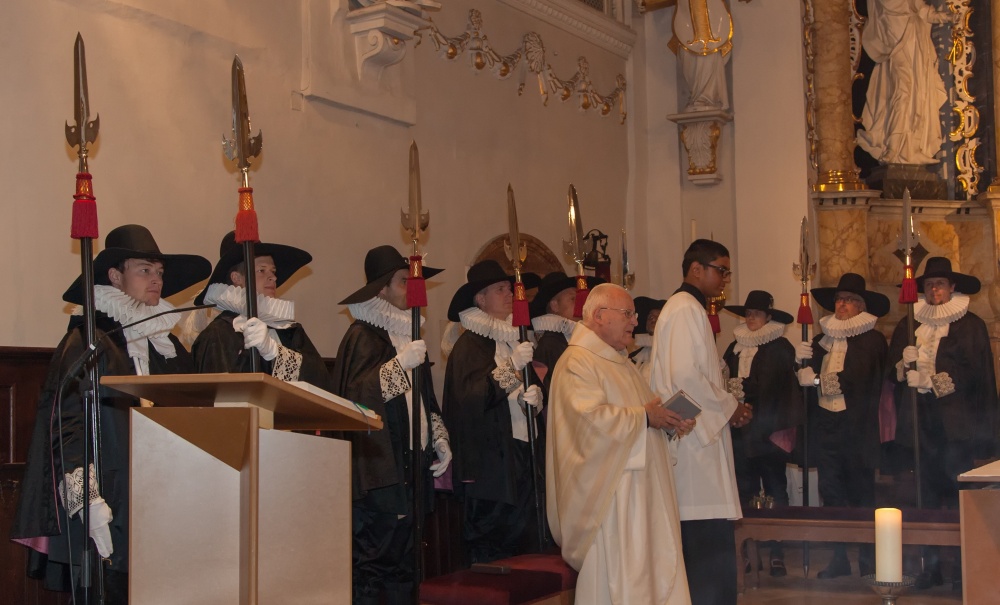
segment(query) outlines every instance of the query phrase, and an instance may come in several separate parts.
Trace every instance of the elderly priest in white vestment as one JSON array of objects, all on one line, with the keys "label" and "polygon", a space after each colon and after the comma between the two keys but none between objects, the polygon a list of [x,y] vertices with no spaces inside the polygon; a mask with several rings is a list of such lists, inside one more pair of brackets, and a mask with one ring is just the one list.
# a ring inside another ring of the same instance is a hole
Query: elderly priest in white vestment
[{"label": "elderly priest in white vestment", "polygon": [[682,421],[679,416],[663,408],[629,358],[626,351],[636,319],[633,302],[628,292],[616,285],[602,284],[592,290],[584,307],[582,320],[573,331],[569,346],[556,365],[550,393],[550,430],[546,449],[547,513],[552,535],[561,548],[563,558],[579,572],[575,604],[580,605],[620,603],[681,605],[690,603],[680,539],[679,514],[673,485],[672,462],[665,428],[675,428],[681,436],[694,428],[694,420]]}]

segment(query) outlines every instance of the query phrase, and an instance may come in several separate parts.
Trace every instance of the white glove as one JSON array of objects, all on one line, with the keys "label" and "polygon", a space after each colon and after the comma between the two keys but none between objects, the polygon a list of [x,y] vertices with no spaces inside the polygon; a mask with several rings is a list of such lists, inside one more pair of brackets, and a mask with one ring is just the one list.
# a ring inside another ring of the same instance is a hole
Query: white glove
[{"label": "white glove", "polygon": [[434,448],[439,462],[431,464],[430,467],[434,477],[439,477],[445,473],[449,466],[452,459],[452,454],[448,440],[444,439],[440,439],[435,443]]},{"label": "white glove", "polygon": [[930,376],[917,370],[910,370],[906,372],[907,381],[907,385],[911,387],[920,388],[930,390],[934,388]]},{"label": "white glove", "polygon": [[114,550],[109,525],[110,522],[113,518],[112,511],[103,498],[99,498],[90,502],[89,513],[89,535],[93,539],[99,553],[102,558],[106,558],[110,557]]},{"label": "white glove", "polygon": [[401,367],[406,371],[414,369],[422,364],[426,356],[427,347],[424,340],[416,340],[405,345],[401,351],[395,356]]},{"label": "white glove", "polygon": [[543,400],[542,392],[538,385],[532,385],[518,395],[519,401],[534,408],[534,412],[536,415],[542,406]]},{"label": "white glove", "polygon": [[262,358],[268,361],[272,360],[277,356],[280,345],[268,335],[268,326],[258,318],[254,317],[248,319],[243,326],[244,342],[244,349],[257,348]]},{"label": "white glove", "polygon": [[917,347],[913,346],[908,346],[903,349],[902,356],[902,360],[904,364],[910,364],[916,362],[918,358],[918,351]]},{"label": "white glove", "polygon": [[514,349],[511,355],[511,361],[513,366],[516,371],[522,370],[533,358],[533,345],[529,342],[525,342],[517,345]]},{"label": "white glove", "polygon": [[808,341],[801,341],[795,345],[795,362],[800,363],[801,361],[811,359],[813,356],[812,344]]},{"label": "white glove", "polygon": [[798,369],[797,373],[799,384],[804,387],[815,387],[816,372],[810,367]]}]

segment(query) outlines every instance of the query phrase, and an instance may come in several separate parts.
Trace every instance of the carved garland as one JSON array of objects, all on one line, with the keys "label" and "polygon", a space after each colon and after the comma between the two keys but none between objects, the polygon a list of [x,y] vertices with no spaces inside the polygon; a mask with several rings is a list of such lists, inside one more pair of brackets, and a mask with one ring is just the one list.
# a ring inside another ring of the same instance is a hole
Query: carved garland
[{"label": "carved garland", "polygon": [[967,199],[973,199],[978,193],[978,186],[983,167],[979,166],[974,155],[981,141],[976,136],[979,123],[979,112],[973,104],[975,99],[968,90],[968,80],[972,77],[976,54],[969,22],[972,11],[971,0],[948,0],[948,8],[959,17],[952,29],[952,47],[948,57],[950,63],[956,94],[952,109],[956,116],[956,127],[949,134],[949,139],[953,142],[962,141],[955,151],[955,161],[958,180],[965,192]]},{"label": "carved garland", "polygon": [[427,32],[433,45],[446,58],[451,60],[468,51],[472,67],[478,71],[487,68],[499,79],[507,79],[520,67],[519,95],[523,95],[527,71],[536,74],[543,105],[547,106],[550,94],[559,96],[560,100],[565,102],[575,95],[581,110],[596,110],[603,116],[610,115],[615,104],[619,107],[620,123],[624,124],[626,117],[626,79],[619,73],[616,79],[616,88],[607,95],[601,95],[595,89],[589,77],[589,64],[586,58],[581,56],[578,60],[578,71],[571,78],[564,80],[557,77],[551,65],[545,61],[545,48],[540,35],[532,31],[524,35],[521,47],[508,55],[501,55],[492,48],[486,35],[482,33],[482,16],[479,10],[472,8],[469,12],[469,25],[464,33],[456,37],[445,36],[429,18],[429,25],[416,30],[418,46],[422,40],[422,32]]}]

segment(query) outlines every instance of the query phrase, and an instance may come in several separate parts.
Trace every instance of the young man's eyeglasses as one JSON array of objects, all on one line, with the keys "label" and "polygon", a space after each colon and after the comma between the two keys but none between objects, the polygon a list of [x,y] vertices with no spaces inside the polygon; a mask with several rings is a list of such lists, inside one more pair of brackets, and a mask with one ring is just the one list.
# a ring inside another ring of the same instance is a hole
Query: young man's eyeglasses
[{"label": "young man's eyeglasses", "polygon": [[712,268],[718,271],[721,277],[724,279],[732,275],[733,271],[731,269],[713,264],[709,263],[705,263],[704,266]]},{"label": "young man's eyeglasses", "polygon": [[604,307],[600,310],[612,310],[617,311],[623,313],[626,320],[630,320],[636,316],[636,312],[630,309],[616,308],[612,308]]}]

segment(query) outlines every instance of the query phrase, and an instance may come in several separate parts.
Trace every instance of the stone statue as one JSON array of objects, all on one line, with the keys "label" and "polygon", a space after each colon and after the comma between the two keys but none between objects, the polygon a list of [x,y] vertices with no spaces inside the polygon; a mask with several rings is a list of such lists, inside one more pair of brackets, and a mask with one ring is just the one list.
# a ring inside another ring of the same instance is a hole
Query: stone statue
[{"label": "stone statue", "polygon": [[932,25],[952,22],[954,18],[950,13],[937,10],[922,0],[869,0],[869,19],[862,35],[863,48],[876,64],[872,73],[862,117],[863,130],[857,133],[857,144],[883,164],[905,164],[922,165],[939,163],[935,157],[942,148],[943,136],[939,111],[948,98],[938,69],[938,56],[931,37]]},{"label": "stone statue", "polygon": [[671,50],[677,55],[682,74],[690,92],[685,112],[712,110],[725,110],[729,108],[728,91],[725,69],[732,46],[733,25],[728,6],[724,0],[676,0],[676,8],[672,22],[673,36],[669,44]]}]

